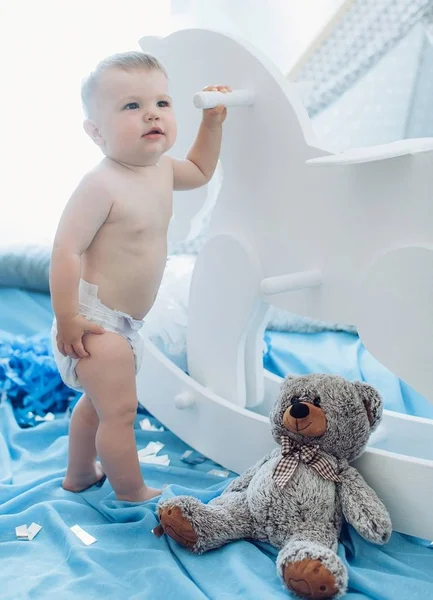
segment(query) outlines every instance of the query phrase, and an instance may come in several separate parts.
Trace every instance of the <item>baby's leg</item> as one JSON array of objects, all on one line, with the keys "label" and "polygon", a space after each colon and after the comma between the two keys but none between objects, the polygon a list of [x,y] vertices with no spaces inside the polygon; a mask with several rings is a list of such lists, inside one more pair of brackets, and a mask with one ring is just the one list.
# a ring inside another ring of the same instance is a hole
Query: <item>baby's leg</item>
[{"label": "baby's leg", "polygon": [[126,339],[114,333],[106,331],[102,336],[87,334],[84,338],[84,344],[90,356],[82,359],[77,363],[76,371],[81,384],[92,401],[100,421],[96,436],[96,448],[103,468],[116,494],[117,499],[135,502],[144,501],[158,495],[161,491],[147,487],[143,480],[138,459],[133,426],[138,404],[135,380],[135,362],[131,347]]},{"label": "baby's leg", "polygon": [[95,445],[95,439],[99,423],[99,419],[93,404],[84,393],[73,410],[70,422],[69,435],[69,444],[68,467],[65,479],[62,484],[64,489],[74,492],[79,492],[89,487],[102,480],[104,476],[101,466],[96,461],[97,452]]}]

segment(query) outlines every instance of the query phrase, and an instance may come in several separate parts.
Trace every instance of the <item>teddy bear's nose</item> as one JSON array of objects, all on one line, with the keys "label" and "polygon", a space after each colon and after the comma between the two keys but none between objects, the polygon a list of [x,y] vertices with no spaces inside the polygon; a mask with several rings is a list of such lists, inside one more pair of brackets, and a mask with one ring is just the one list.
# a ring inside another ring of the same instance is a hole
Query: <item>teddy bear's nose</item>
[{"label": "teddy bear's nose", "polygon": [[307,404],[302,402],[298,402],[291,406],[291,407],[289,412],[290,416],[297,419],[301,419],[306,417],[308,416],[310,412],[309,408]]}]

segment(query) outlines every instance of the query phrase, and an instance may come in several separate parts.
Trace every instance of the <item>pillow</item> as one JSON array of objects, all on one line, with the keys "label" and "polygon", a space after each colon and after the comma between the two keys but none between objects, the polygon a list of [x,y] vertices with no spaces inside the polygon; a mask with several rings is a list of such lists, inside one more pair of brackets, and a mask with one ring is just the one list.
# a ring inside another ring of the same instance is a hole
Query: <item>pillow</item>
[{"label": "pillow", "polygon": [[49,273],[51,250],[51,246],[47,245],[28,244],[30,245],[21,245],[0,247],[0,286],[5,287],[9,287],[22,288],[34,291],[49,293]]}]

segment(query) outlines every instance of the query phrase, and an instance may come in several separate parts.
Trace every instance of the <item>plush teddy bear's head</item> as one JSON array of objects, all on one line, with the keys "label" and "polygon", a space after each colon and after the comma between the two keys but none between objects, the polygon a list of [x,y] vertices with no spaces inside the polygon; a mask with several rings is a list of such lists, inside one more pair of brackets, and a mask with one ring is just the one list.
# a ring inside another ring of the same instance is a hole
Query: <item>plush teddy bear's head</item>
[{"label": "plush teddy bear's head", "polygon": [[352,383],[339,376],[320,374],[314,374],[298,377],[289,376],[284,381],[281,387],[279,396],[271,412],[270,418],[273,437],[279,444],[282,436],[287,436],[300,443],[309,445],[316,444],[328,454],[351,461],[361,454],[368,441],[370,435],[380,422],[383,410],[383,402],[378,392],[369,384],[358,382]]}]

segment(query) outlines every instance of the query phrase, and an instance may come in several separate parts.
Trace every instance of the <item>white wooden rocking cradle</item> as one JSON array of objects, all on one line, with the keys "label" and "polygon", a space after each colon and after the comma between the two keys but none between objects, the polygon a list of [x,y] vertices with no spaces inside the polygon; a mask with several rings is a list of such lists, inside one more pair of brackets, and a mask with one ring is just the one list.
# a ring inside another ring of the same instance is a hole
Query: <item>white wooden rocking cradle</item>
[{"label": "white wooden rocking cradle", "polygon": [[[270,304],[306,317],[355,324],[367,349],[387,368],[433,402],[433,139],[420,139],[332,154],[320,145],[294,85],[289,83],[272,63],[253,48],[226,35],[206,30],[183,30],[164,38],[142,38],[140,46],[160,59],[168,71],[177,114],[181,119],[180,134],[173,153],[184,156],[201,117],[199,108],[224,102],[240,106],[230,110],[225,124],[221,157],[223,180],[212,215],[209,240],[198,255],[193,274],[188,313],[187,353],[189,375],[182,372],[148,340],[137,382],[140,403],[186,443],[227,468],[240,473],[275,446],[266,418],[282,380],[263,369],[262,352],[266,317]],[[433,540],[433,421],[385,411],[383,423],[356,465],[388,507],[396,531]],[[204,188],[176,194],[173,220],[170,232],[172,239],[184,239],[208,209],[212,194]],[[222,98],[196,92],[210,83],[228,83],[236,92]]]}]

